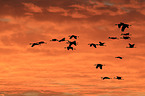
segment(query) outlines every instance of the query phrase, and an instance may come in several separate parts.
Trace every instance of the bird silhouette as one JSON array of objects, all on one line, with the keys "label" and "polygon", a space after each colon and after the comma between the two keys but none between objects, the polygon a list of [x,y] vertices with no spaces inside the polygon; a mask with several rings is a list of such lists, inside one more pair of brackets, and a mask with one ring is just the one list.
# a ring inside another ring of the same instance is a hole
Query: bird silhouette
[{"label": "bird silhouette", "polygon": [[53,40],[49,40],[52,41],[58,41],[58,39],[51,39]]},{"label": "bird silhouette", "polygon": [[91,48],[92,46],[96,48],[97,48],[96,45],[98,44],[96,44],[92,43],[87,45],[90,45]]},{"label": "bird silhouette", "polygon": [[132,35],[129,33],[123,33],[120,35]]},{"label": "bird silhouette", "polygon": [[105,79],[111,79],[113,78],[105,77],[100,77],[104,80]]},{"label": "bird silhouette", "polygon": [[108,39],[119,39],[116,37],[108,37]]},{"label": "bird silhouette", "polygon": [[124,32],[125,28],[130,28],[128,27],[132,25],[124,24],[123,25],[121,31]]},{"label": "bird silhouette", "polygon": [[132,39],[128,36],[122,36],[124,37],[119,37],[122,39]]},{"label": "bird silhouette", "polygon": [[29,44],[33,46],[30,47],[34,47],[36,45],[40,45],[37,43],[31,43]]},{"label": "bird silhouette", "polygon": [[73,47],[69,46],[64,48],[67,48],[68,51],[70,49],[75,50]]},{"label": "bird silhouette", "polygon": [[125,47],[128,48],[135,48],[134,45],[136,44],[130,44],[129,42],[129,47]]},{"label": "bird silhouette", "polygon": [[106,65],[99,64],[95,64],[97,70],[98,68],[102,69],[103,68],[101,67]]},{"label": "bird silhouette", "polygon": [[72,39],[72,38],[76,39],[78,39],[76,38],[80,36],[72,35],[68,37],[71,37],[68,39]]},{"label": "bird silhouette", "polygon": [[41,42],[38,42],[38,44],[45,44],[43,43],[48,44],[43,41],[39,41]]},{"label": "bird silhouette", "polygon": [[106,46],[104,44],[106,43],[99,42],[99,44],[95,44],[101,46]]},{"label": "bird silhouette", "polygon": [[[125,28],[129,28],[129,26],[132,26],[128,24],[123,23],[121,21],[120,24],[115,24],[115,25],[118,25],[118,28],[121,28],[121,31],[124,32]],[[121,27],[122,27],[122,28]]]},{"label": "bird silhouette", "polygon": [[76,46],[77,45],[76,41],[72,41],[72,42],[68,40],[67,41],[69,42],[65,42],[70,45],[68,46],[75,45]]},{"label": "bird silhouette", "polygon": [[63,39],[59,40],[59,42],[65,41],[65,38],[61,38]]},{"label": "bird silhouette", "polygon": [[122,59],[124,57],[119,56],[118,57],[114,57],[117,58]]},{"label": "bird silhouette", "polygon": [[114,76],[114,79],[123,80],[125,80],[121,78],[123,77],[116,76],[116,79]]}]

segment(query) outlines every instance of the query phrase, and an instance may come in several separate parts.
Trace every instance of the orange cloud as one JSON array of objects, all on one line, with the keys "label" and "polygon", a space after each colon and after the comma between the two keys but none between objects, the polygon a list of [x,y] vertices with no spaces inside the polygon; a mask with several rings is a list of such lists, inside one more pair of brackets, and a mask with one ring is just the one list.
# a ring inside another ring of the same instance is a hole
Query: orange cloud
[{"label": "orange cloud", "polygon": [[23,3],[24,5],[28,10],[28,11],[33,12],[40,12],[41,13],[42,12],[42,8],[41,8],[37,6],[32,3]]}]

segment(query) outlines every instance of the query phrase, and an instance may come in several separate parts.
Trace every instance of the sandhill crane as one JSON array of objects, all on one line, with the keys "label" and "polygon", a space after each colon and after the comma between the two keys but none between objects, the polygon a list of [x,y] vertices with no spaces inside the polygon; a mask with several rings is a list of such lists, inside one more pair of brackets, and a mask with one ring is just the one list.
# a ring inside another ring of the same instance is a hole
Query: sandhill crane
[{"label": "sandhill crane", "polygon": [[125,28],[130,28],[128,27],[132,25],[127,24],[123,24],[121,31],[124,32]]},{"label": "sandhill crane", "polygon": [[113,78],[105,77],[100,77],[104,80],[105,79],[111,79]]},{"label": "sandhill crane", "polygon": [[125,47],[128,48],[135,48],[134,45],[136,44],[130,44],[129,42],[129,47]]},{"label": "sandhill crane", "polygon": [[63,48],[67,48],[68,51],[70,49],[75,50],[73,47],[70,46],[66,47]]},{"label": "sandhill crane", "polygon": [[[122,29],[120,30],[123,32],[124,32],[125,28],[129,28],[130,25],[131,27],[131,25],[120,22],[120,24],[114,24],[119,26],[117,27]],[[121,27],[122,25],[122,28]]]},{"label": "sandhill crane", "polygon": [[40,45],[37,43],[31,43],[29,44],[33,46],[30,47],[34,47],[36,45]]},{"label": "sandhill crane", "polygon": [[48,44],[43,41],[39,41],[41,42],[38,42],[38,44],[45,44],[43,43]]},{"label": "sandhill crane", "polygon": [[77,45],[76,41],[72,41],[72,42],[68,40],[67,41],[69,42],[65,42],[70,45],[68,46],[75,45],[76,46]]},{"label": "sandhill crane", "polygon": [[117,58],[122,59],[124,57],[119,56],[118,57],[114,57]]},{"label": "sandhill crane", "polygon": [[108,37],[108,39],[119,39],[116,37]]},{"label": "sandhill crane", "polygon": [[51,39],[53,40],[49,40],[52,41],[58,41],[58,39]]},{"label": "sandhill crane", "polygon": [[90,43],[92,44],[87,44],[91,46],[89,47],[95,46],[93,47],[97,48],[96,45],[98,44]]},{"label": "sandhill crane", "polygon": [[128,36],[122,36],[124,37],[119,37],[122,39],[132,39]]},{"label": "sandhill crane", "polygon": [[121,78],[123,77],[116,76],[116,79],[114,76],[114,79],[123,80],[125,80]]},{"label": "sandhill crane", "polygon": [[99,44],[95,44],[101,46],[105,46],[107,45],[103,45],[106,43],[99,42]]},{"label": "sandhill crane", "polygon": [[65,41],[65,38],[61,38],[63,39],[59,40],[59,42]]},{"label": "sandhill crane", "polygon": [[123,33],[120,35],[132,35],[129,33]]},{"label": "sandhill crane", "polygon": [[72,38],[76,39],[78,39],[76,38],[80,36],[72,35],[68,37],[71,37],[68,39],[72,39]]},{"label": "sandhill crane", "polygon": [[96,69],[100,67],[101,70],[103,68],[101,67],[106,65],[99,64],[95,64],[96,68]]}]

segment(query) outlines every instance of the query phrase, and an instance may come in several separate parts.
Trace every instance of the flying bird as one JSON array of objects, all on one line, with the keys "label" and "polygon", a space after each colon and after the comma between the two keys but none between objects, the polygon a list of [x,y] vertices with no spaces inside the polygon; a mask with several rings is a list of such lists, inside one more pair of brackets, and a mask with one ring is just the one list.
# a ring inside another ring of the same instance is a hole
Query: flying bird
[{"label": "flying bird", "polygon": [[123,33],[120,35],[132,35],[129,33]]},{"label": "flying bird", "polygon": [[95,44],[101,46],[106,46],[104,44],[106,43],[99,42],[99,44]]},{"label": "flying bird", "polygon": [[97,68],[98,68],[102,69],[103,68],[101,67],[106,65],[99,64],[95,64],[97,70]]},{"label": "flying bird", "polygon": [[108,37],[108,39],[119,39],[116,37]]},{"label": "flying bird", "polygon": [[105,77],[100,77],[104,80],[105,79],[111,79],[113,78]]},{"label": "flying bird", "polygon": [[71,37],[68,39],[72,39],[72,38],[76,39],[78,39],[76,38],[80,36],[72,35],[68,37]]},{"label": "flying bird", "polygon": [[64,48],[67,48],[68,51],[70,49],[75,50],[73,47],[69,46]]},{"label": "flying bird", "polygon": [[[120,24],[115,24],[115,25],[118,25],[118,28],[121,28],[121,31],[124,32],[125,28],[129,28],[129,26],[132,26],[128,24],[123,23],[121,21]],[[122,28],[121,27],[122,27]]]},{"label": "flying bird", "polygon": [[122,59],[124,57],[119,56],[118,57],[114,57],[117,58]]},{"label": "flying bird", "polygon": [[98,44],[96,44],[92,43],[87,45],[90,45],[91,48],[92,46],[96,48],[97,48],[96,45]]},{"label": "flying bird", "polygon": [[61,38],[63,39],[59,40],[59,42],[65,41],[65,38]]},{"label": "flying bird", "polygon": [[128,36],[122,36],[124,37],[119,37],[122,39],[132,39]]},{"label": "flying bird", "polygon": [[69,42],[65,42],[70,45],[68,46],[75,45],[76,46],[77,45],[76,41],[72,41],[72,42],[68,40],[67,41]]},{"label": "flying bird", "polygon": [[125,47],[128,48],[135,48],[134,45],[136,44],[130,44],[129,42],[129,47]]},{"label": "flying bird", "polygon": [[121,31],[124,32],[125,28],[130,28],[128,27],[132,25],[124,24],[123,25]]},{"label": "flying bird", "polygon": [[29,44],[33,46],[30,47],[34,47],[36,45],[40,45],[37,43],[31,43]]},{"label": "flying bird", "polygon": [[58,39],[51,39],[53,40],[49,40],[52,41],[58,41]]},{"label": "flying bird", "polygon": [[114,76],[114,79],[123,80],[125,80],[121,78],[123,77],[116,76],[116,79]]},{"label": "flying bird", "polygon": [[39,41],[41,42],[38,42],[38,44],[45,44],[43,43],[48,44],[43,41]]}]

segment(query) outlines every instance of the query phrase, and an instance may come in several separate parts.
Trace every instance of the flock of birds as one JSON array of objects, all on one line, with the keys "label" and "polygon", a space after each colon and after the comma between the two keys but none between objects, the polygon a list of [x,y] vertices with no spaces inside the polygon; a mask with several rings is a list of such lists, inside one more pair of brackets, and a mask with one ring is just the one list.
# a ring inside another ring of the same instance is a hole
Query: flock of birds
[{"label": "flock of birds", "polygon": [[[120,24],[114,24],[119,26],[117,27],[120,28],[121,28],[122,33],[120,34],[124,36],[122,37],[119,38],[121,39],[126,39],[124,40],[129,39],[131,40],[131,39],[129,35],[132,35],[129,33],[124,33],[125,28],[129,28],[130,25],[131,27],[131,25],[120,22]],[[97,44],[91,43],[90,46],[94,46],[96,49],[96,45],[104,46],[105,43],[99,42],[101,44]],[[106,66],[102,64],[95,64],[97,70],[98,68],[102,69],[102,66]],[[133,44],[129,43],[129,47],[125,47],[128,48],[135,48],[134,45],[136,44]],[[117,76],[115,77],[114,78],[114,79],[123,80],[125,80],[121,78],[123,77]],[[111,79],[113,78],[107,77],[100,77],[104,80],[105,79]],[[120,39],[116,37],[115,37],[110,37],[107,39]],[[123,59],[122,58],[124,57],[118,56],[116,57],[115,58]]]},{"label": "flock of birds", "polygon": [[[123,37],[121,37],[120,38],[121,39],[126,39],[124,40],[129,39],[131,40],[130,35],[132,34],[128,33],[124,33],[124,32],[127,27],[128,29],[130,25],[131,27],[131,25],[120,22],[120,24],[114,24],[119,26],[117,27],[120,28],[121,28],[122,34],[121,32],[121,36],[123,35]],[[58,41],[59,42],[68,41],[65,43],[70,44],[66,47],[63,48],[67,48],[67,50],[71,50],[69,49],[74,50],[76,49],[71,46],[74,45],[76,46],[78,43],[75,41],[66,40],[66,38],[63,38],[59,40],[57,39],[53,39],[49,41],[56,41],[54,42]],[[105,42],[100,42],[100,40],[98,44],[93,43],[87,44],[91,47],[94,46],[92,47],[97,48],[97,46],[107,46],[103,44],[105,44]],[[43,41],[39,41],[41,42],[30,43],[31,47],[34,47],[36,45],[47,44],[47,43]],[[102,66],[106,66],[102,64],[95,64],[97,70],[98,68],[102,69]],[[68,37],[70,38],[68,39],[74,39],[72,38],[76,39],[80,36],[72,35]],[[127,46],[126,48],[135,48],[134,45],[136,44],[133,44],[129,43],[129,47]],[[115,77],[114,78],[114,79],[123,80],[125,80],[121,78],[123,77],[117,76]],[[107,77],[100,77],[104,80],[105,79],[111,79],[113,78]],[[118,38],[116,37],[108,37],[108,39],[120,39]],[[124,57],[118,56],[116,57],[115,58],[123,59],[122,58]]]}]

